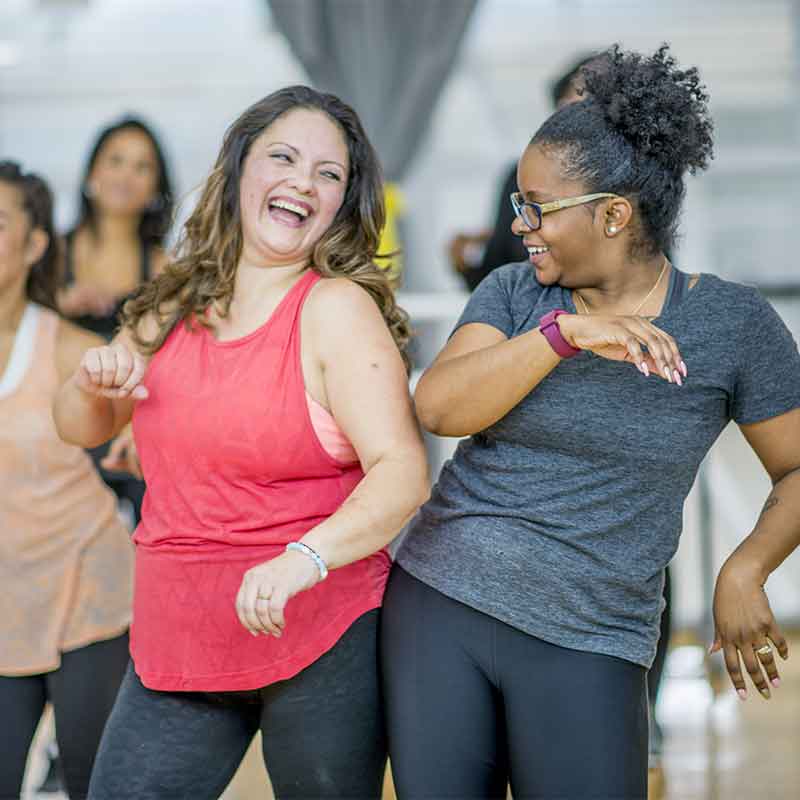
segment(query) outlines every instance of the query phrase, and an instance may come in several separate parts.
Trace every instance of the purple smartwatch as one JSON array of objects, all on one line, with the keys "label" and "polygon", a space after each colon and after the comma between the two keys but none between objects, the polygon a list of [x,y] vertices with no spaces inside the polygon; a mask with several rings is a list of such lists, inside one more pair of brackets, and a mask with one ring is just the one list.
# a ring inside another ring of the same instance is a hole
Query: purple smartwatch
[{"label": "purple smartwatch", "polygon": [[579,354],[581,350],[573,347],[568,343],[561,333],[557,321],[558,316],[569,313],[562,309],[556,309],[549,312],[542,317],[539,322],[539,329],[555,352],[562,358],[570,358]]}]

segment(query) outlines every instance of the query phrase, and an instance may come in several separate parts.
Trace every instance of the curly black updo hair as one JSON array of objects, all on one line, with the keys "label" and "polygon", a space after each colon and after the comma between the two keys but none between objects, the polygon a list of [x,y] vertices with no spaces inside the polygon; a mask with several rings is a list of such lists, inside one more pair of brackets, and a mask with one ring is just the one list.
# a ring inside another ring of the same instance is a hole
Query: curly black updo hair
[{"label": "curly black updo hair", "polygon": [[708,111],[708,94],[695,67],[680,70],[666,43],[649,56],[623,50],[616,44],[583,69],[586,96],[584,100],[561,108],[543,123],[531,141],[556,152],[562,164],[565,178],[583,181],[587,193],[609,192],[625,196],[639,212],[640,225],[632,244],[637,254],[653,255],[673,249],[685,189],[684,176],[706,168],[713,157],[713,124]]}]

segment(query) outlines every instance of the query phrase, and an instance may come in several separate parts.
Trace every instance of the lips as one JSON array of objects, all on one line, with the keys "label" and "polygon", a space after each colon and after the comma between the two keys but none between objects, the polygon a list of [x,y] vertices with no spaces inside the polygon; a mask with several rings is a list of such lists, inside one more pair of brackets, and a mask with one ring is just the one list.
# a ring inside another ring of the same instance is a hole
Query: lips
[{"label": "lips", "polygon": [[288,196],[278,196],[268,200],[268,207],[270,218],[276,221],[291,227],[301,227],[313,215],[314,211],[313,207],[304,201]]},{"label": "lips", "polygon": [[530,262],[538,267],[541,266],[542,261],[550,251],[550,247],[546,245],[536,244],[523,240],[524,245],[528,252]]}]

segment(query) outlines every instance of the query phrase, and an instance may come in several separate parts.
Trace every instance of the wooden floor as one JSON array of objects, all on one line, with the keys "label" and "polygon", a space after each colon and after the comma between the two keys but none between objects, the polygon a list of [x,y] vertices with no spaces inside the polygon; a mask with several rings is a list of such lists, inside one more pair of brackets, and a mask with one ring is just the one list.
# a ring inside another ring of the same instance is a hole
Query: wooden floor
[{"label": "wooden floor", "polygon": [[[800,800],[800,633],[790,638],[791,659],[781,666],[782,686],[774,691],[772,700],[764,701],[751,689],[747,702],[741,702],[730,688],[726,677],[719,673],[709,684],[701,648],[688,646],[675,647],[671,650],[659,703],[658,715],[665,732],[663,791],[651,793],[651,800]],[[234,780],[223,795],[223,800],[269,800],[273,797],[260,756],[259,742],[255,741]],[[38,785],[43,765],[41,754],[34,748],[26,785]],[[65,800],[63,795],[34,793],[29,789],[24,795],[25,800]],[[387,779],[385,800],[395,800],[391,782]]]}]

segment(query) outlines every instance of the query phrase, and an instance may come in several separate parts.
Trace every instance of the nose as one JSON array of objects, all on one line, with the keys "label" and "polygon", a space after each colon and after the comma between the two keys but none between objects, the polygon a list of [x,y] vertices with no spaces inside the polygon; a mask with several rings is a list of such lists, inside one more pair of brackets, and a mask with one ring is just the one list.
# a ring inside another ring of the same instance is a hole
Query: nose
[{"label": "nose", "polygon": [[293,171],[288,182],[290,186],[297,190],[299,193],[306,194],[310,194],[313,189],[313,182],[311,174],[305,169],[299,167]]},{"label": "nose", "polygon": [[533,230],[522,220],[520,216],[515,216],[511,226],[511,230],[513,234],[519,236],[523,236]]}]

